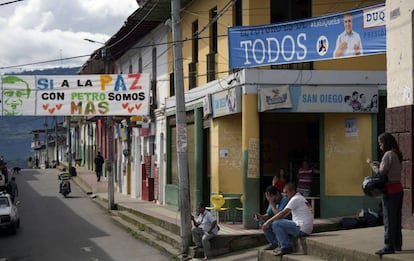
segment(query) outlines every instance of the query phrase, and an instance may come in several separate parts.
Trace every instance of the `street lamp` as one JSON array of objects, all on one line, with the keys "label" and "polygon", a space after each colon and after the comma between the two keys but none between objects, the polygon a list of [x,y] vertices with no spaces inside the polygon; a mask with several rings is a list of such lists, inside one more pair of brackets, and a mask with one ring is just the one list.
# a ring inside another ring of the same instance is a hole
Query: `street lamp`
[{"label": "street lamp", "polygon": [[92,43],[96,43],[104,45],[106,44],[103,42],[96,41],[91,39],[85,38],[84,39],[84,40]]}]

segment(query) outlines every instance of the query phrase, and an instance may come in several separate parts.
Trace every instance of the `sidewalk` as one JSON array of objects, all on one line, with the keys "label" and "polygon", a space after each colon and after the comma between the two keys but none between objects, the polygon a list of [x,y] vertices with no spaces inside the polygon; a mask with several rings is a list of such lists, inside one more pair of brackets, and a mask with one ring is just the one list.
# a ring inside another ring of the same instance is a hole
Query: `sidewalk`
[{"label": "sidewalk", "polygon": [[[328,251],[343,252],[348,255],[352,254],[356,257],[353,260],[414,260],[414,230],[403,230],[403,251],[390,255],[384,255],[381,259],[373,253],[383,246],[383,237],[384,231],[383,226],[377,227],[347,230],[341,230],[329,232],[314,233],[307,239],[311,245],[323,246]],[[114,196],[116,204],[132,209],[136,209],[158,218],[175,224],[180,226],[180,212],[165,206],[158,205],[151,202],[135,199],[125,195],[115,192]],[[81,167],[77,167],[77,176],[73,177],[73,181],[79,185],[84,191],[90,194],[95,194],[98,198],[107,199],[107,182],[102,179],[97,183],[95,173],[86,169]],[[261,229],[244,229],[241,224],[222,223],[220,233],[226,235],[253,235],[262,234]],[[242,253],[233,253],[214,259],[217,260],[244,260],[249,261],[258,259],[257,255],[258,251],[256,248]],[[315,219],[315,226],[332,223],[337,221],[330,219]],[[273,255],[271,259],[260,257],[260,260],[275,260]],[[332,258],[319,260],[333,260]],[[346,258],[341,260],[351,260]]]},{"label": "sidewalk", "polygon": [[[140,211],[158,218],[180,226],[180,212],[167,206],[159,205],[149,201],[145,201],[138,199],[116,192],[114,192],[114,199],[116,204],[121,205],[128,208],[135,209],[139,208]],[[77,167],[77,176],[71,178],[76,184],[80,186],[83,191],[88,194],[92,194],[97,197],[106,200],[108,199],[107,189],[108,185],[107,181],[103,177],[99,183],[96,178],[95,173],[82,167]],[[244,229],[241,223],[224,223],[219,225],[221,226],[220,234],[243,235],[262,234],[261,229]]]}]

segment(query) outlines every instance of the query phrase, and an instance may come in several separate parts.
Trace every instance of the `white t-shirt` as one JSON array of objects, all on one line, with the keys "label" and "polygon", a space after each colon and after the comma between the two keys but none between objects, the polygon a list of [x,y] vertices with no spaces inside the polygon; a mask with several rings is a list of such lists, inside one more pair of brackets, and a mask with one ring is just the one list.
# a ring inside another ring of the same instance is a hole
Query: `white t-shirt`
[{"label": "white t-shirt", "polygon": [[[210,211],[206,210],[205,209],[204,213],[200,214],[197,218],[196,222],[201,225],[198,226],[203,229],[204,232],[208,232],[210,229],[213,222],[216,221],[216,220]],[[215,227],[212,231],[215,236],[218,232],[218,229],[216,225]]]},{"label": "white t-shirt", "polygon": [[346,50],[342,53],[341,57],[354,56],[358,54],[355,54],[354,45],[357,44],[360,46],[360,51],[361,53],[357,55],[362,55],[363,53],[363,48],[361,40],[359,35],[357,32],[353,31],[349,34],[347,34],[344,30],[338,37],[336,43],[336,47],[334,53],[337,51],[341,42],[346,42],[347,46]]},{"label": "white t-shirt", "polygon": [[312,233],[313,227],[313,214],[310,206],[308,201],[298,192],[290,199],[290,200],[287,205],[286,208],[290,209],[292,214],[292,221],[296,223],[300,228],[300,230],[308,235]]}]

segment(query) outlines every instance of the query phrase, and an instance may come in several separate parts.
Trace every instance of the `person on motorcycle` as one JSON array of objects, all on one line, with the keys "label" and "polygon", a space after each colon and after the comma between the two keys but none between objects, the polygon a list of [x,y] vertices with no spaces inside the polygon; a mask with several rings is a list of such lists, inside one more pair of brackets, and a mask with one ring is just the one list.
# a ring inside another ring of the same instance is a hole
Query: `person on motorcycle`
[{"label": "person on motorcycle", "polygon": [[62,190],[65,183],[67,183],[69,191],[70,194],[71,190],[71,186],[69,181],[70,179],[70,175],[67,171],[66,173],[66,168],[63,168],[61,173],[58,175],[58,179],[61,180],[59,193],[62,193]]}]

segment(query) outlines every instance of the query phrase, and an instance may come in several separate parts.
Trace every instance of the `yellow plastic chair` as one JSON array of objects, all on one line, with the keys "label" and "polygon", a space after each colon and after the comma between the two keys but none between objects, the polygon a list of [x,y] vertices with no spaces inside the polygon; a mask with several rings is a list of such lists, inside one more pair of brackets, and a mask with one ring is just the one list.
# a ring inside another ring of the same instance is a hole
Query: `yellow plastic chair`
[{"label": "yellow plastic chair", "polygon": [[242,207],[236,207],[236,210],[243,211],[244,209],[244,195],[241,195],[240,198],[240,200]]},{"label": "yellow plastic chair", "polygon": [[216,217],[218,223],[219,221],[219,212],[222,211],[227,211],[229,208],[222,206],[225,204],[225,200],[223,196],[224,195],[212,195],[210,200],[213,206],[211,207],[206,207],[206,209],[213,210],[216,212]]},{"label": "yellow plastic chair", "polygon": [[[235,207],[235,208],[237,211],[241,211],[241,214],[244,210],[244,195],[241,195],[240,197],[241,207]],[[241,222],[243,218],[242,219],[242,214],[239,216],[241,216],[240,218]],[[237,214],[237,220],[240,220],[238,219],[239,215]],[[236,212],[238,213],[240,212]]]}]

